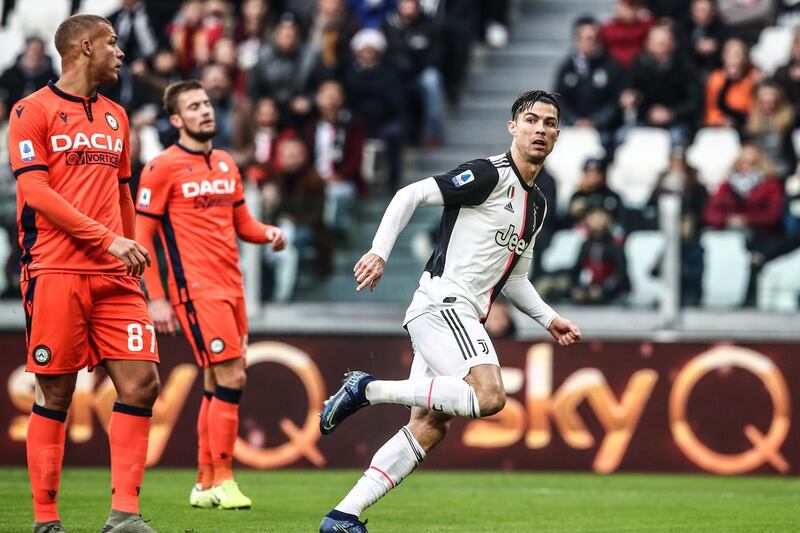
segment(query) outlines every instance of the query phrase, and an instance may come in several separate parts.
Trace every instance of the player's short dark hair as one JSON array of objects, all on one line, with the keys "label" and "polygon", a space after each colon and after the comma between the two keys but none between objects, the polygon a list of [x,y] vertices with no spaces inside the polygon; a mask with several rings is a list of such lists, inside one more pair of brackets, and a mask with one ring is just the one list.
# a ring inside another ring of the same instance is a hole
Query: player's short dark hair
[{"label": "player's short dark hair", "polygon": [[165,90],[163,98],[163,106],[168,116],[178,113],[177,100],[179,95],[185,92],[198,89],[204,89],[202,84],[199,80],[193,79],[188,80],[184,80],[170,84]]},{"label": "player's short dark hair", "polygon": [[511,110],[512,116],[512,120],[516,120],[519,114],[531,108],[537,102],[542,102],[554,106],[556,110],[557,119],[560,123],[560,107],[557,101],[558,94],[549,92],[542,90],[533,90],[520,94],[512,105]]},{"label": "player's short dark hair", "polygon": [[62,58],[68,53],[76,38],[86,34],[86,33],[96,31],[98,24],[106,24],[113,27],[112,23],[106,18],[101,16],[89,14],[78,14],[67,18],[61,23],[56,31],[54,39],[56,49]]}]

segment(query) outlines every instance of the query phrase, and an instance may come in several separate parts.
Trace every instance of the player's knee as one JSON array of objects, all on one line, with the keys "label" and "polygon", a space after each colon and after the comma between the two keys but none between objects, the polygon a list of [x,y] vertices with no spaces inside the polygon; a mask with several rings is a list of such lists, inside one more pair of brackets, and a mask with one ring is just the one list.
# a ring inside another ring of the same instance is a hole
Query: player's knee
[{"label": "player's knee", "polygon": [[232,389],[243,390],[246,384],[247,379],[246,376],[246,372],[242,369],[236,369],[217,376],[217,383],[222,386]]},{"label": "player's knee", "polygon": [[53,410],[62,412],[66,412],[70,408],[74,388],[64,388],[66,389],[50,390],[45,394],[43,407]]},{"label": "player's knee", "polygon": [[160,381],[156,372],[136,379],[131,379],[122,384],[118,388],[117,393],[118,401],[121,403],[138,407],[151,408],[154,404],[160,392]]},{"label": "player's knee", "polygon": [[478,399],[482,417],[494,415],[502,410],[506,403],[506,397],[504,389],[498,387],[489,390],[485,390],[478,394]]}]

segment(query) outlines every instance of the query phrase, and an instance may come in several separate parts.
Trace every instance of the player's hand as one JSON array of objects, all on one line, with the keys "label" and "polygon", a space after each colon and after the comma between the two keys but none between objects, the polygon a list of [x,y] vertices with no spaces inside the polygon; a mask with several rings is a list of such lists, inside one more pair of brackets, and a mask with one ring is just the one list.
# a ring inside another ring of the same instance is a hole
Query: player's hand
[{"label": "player's hand", "polygon": [[278,227],[274,226],[268,226],[266,233],[267,242],[272,243],[272,250],[277,252],[282,250],[286,247],[287,243],[286,237],[284,232]]},{"label": "player's hand", "polygon": [[569,346],[581,340],[581,334],[579,329],[575,324],[568,320],[561,317],[556,317],[551,323],[547,329],[556,341],[562,346]]},{"label": "player's hand", "polygon": [[126,272],[128,275],[141,276],[145,268],[151,265],[151,259],[149,253],[145,248],[135,241],[121,236],[116,236],[107,250],[108,253],[122,261],[126,267]]},{"label": "player's hand", "polygon": [[370,291],[374,291],[379,281],[383,275],[385,265],[385,261],[380,257],[374,253],[368,252],[358,261],[354,267],[354,275],[358,284],[357,291],[361,291],[369,285]]},{"label": "player's hand", "polygon": [[178,323],[176,315],[172,306],[166,298],[160,298],[150,301],[150,310],[152,319],[157,332],[164,334],[174,335],[177,331]]}]

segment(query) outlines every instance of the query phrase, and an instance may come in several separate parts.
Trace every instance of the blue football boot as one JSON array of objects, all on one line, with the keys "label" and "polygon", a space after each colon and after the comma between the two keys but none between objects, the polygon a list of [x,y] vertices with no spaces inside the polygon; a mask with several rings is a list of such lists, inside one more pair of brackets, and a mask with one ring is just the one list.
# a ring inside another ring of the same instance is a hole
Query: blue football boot
[{"label": "blue football boot", "polygon": [[367,533],[366,525],[367,521],[361,522],[355,515],[344,513],[334,509],[329,512],[323,519],[320,525],[319,533]]},{"label": "blue football boot", "polygon": [[320,415],[320,430],[323,435],[331,434],[343,420],[369,404],[365,393],[367,384],[377,379],[362,371],[351,371],[346,373],[342,387],[324,403],[324,407]]}]

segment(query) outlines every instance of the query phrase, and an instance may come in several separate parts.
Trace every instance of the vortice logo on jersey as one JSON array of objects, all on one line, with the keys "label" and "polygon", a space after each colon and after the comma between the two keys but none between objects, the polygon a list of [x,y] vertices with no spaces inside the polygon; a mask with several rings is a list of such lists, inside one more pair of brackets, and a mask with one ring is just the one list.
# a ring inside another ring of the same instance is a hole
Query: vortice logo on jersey
[{"label": "vortice logo on jersey", "polygon": [[149,188],[143,187],[140,192],[140,195],[138,203],[139,206],[145,208],[149,207],[151,199],[151,191]]},{"label": "vortice logo on jersey", "polygon": [[496,243],[501,246],[518,255],[522,255],[527,247],[527,242],[519,237],[515,232],[515,225],[509,225],[505,232],[497,231],[495,237]]},{"label": "vortice logo on jersey", "polygon": [[201,195],[232,194],[235,192],[235,180],[215,179],[217,180],[204,180],[200,182],[185,182],[181,187],[183,194],[185,198],[193,198]]},{"label": "vortice logo on jersey", "polygon": [[452,178],[452,182],[457,188],[462,186],[470,182],[474,181],[475,177],[471,170],[468,170]]},{"label": "vortice logo on jersey", "polygon": [[110,166],[115,168],[119,166],[119,154],[105,152],[91,151],[72,151],[66,153],[65,161],[67,166],[84,165],[97,165],[95,164]]},{"label": "vortice logo on jersey", "polygon": [[221,170],[226,173],[230,171],[230,167],[229,166],[226,162],[222,161],[220,161],[218,165]]},{"label": "vortice logo on jersey", "polygon": [[31,140],[24,140],[19,143],[20,155],[23,162],[29,162],[35,160],[35,154]]},{"label": "vortice logo on jersey", "polygon": [[105,118],[109,126],[114,130],[118,130],[118,122],[114,116],[110,113],[106,112],[108,113],[105,113]]},{"label": "vortice logo on jersey", "polygon": [[40,365],[45,365],[49,363],[51,359],[51,351],[47,346],[43,345],[39,345],[34,348],[33,353],[33,357],[35,362]]},{"label": "vortice logo on jersey", "polygon": [[58,152],[70,150],[77,150],[83,148],[94,148],[121,153],[123,150],[123,144],[121,138],[116,138],[106,134],[96,133],[90,136],[79,131],[74,137],[64,134],[55,135],[51,136],[52,152]]}]

